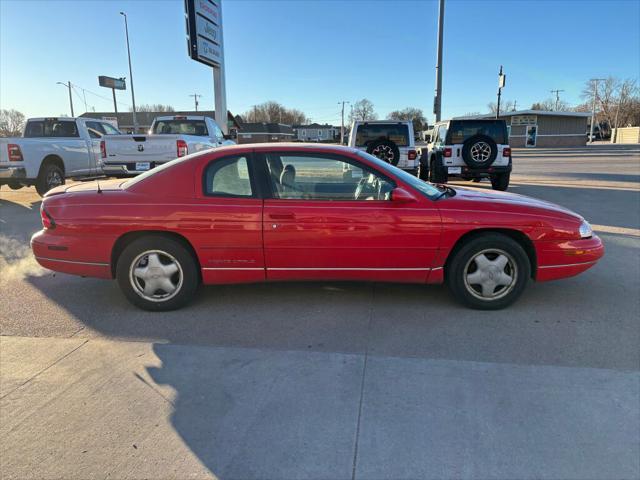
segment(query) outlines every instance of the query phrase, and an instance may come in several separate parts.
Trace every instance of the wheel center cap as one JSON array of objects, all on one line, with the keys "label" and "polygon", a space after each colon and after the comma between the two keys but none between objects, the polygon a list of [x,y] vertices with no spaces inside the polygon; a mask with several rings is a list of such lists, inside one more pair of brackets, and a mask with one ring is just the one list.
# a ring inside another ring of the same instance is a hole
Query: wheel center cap
[{"label": "wheel center cap", "polygon": [[151,278],[156,279],[161,278],[163,275],[162,269],[158,267],[151,267],[149,270],[150,276]]}]

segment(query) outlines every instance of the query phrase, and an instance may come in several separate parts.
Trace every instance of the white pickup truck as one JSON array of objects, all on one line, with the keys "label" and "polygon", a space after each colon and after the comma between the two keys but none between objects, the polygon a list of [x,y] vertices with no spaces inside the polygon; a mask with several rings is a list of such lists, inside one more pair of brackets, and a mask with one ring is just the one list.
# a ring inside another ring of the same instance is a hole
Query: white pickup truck
[{"label": "white pickup truck", "polygon": [[147,135],[141,134],[124,135],[105,138],[105,149],[102,167],[106,175],[122,177],[133,176],[179,157],[189,154],[234,143],[226,138],[216,123],[212,118],[203,116],[193,116],[175,115],[155,118]]},{"label": "white pickup truck", "polygon": [[66,178],[88,178],[102,175],[101,163],[106,136],[117,136],[121,133],[108,122],[95,119],[62,117],[60,118],[32,118],[28,120],[22,137],[0,138],[0,185],[7,185],[13,189],[35,185],[37,192],[42,195],[52,188],[64,184]]}]

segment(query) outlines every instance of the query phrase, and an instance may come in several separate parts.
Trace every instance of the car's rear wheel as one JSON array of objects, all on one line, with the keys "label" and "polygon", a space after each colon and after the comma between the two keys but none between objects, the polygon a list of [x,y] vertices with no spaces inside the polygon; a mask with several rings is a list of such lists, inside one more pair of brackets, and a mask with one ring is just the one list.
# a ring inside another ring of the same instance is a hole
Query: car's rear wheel
[{"label": "car's rear wheel", "polygon": [[435,158],[431,161],[429,173],[431,183],[446,183],[448,179],[448,175],[444,172],[444,167],[439,167]]},{"label": "car's rear wheel", "polygon": [[494,190],[502,191],[506,191],[508,188],[510,180],[510,172],[506,172],[508,173],[504,173],[496,174],[491,176],[491,183]]},{"label": "car's rear wheel", "polygon": [[64,171],[59,166],[54,163],[45,163],[40,170],[35,185],[37,193],[41,196],[43,196],[50,190],[65,183]]},{"label": "car's rear wheel", "polygon": [[168,237],[156,235],[150,235],[135,240],[125,247],[117,262],[116,269],[116,277],[119,285],[124,294],[131,303],[143,309],[153,311],[165,311],[177,309],[187,303],[194,295],[199,284],[199,277],[197,264],[190,251],[179,241]]},{"label": "car's rear wheel", "polygon": [[522,293],[530,277],[531,269],[529,258],[521,245],[511,238],[501,234],[488,233],[476,237],[467,242],[456,252],[448,265],[445,273],[447,285],[454,296],[459,302],[476,309],[491,310],[504,308],[514,302]]}]

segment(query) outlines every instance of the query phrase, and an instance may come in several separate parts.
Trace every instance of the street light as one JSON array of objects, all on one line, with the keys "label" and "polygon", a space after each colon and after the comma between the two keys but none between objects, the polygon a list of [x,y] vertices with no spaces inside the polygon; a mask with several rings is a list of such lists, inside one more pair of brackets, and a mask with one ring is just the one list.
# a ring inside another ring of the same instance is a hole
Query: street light
[{"label": "street light", "polygon": [[125,25],[126,39],[128,56],[128,60],[130,76],[130,81],[132,100],[132,112],[134,128],[134,132],[137,130],[138,126],[136,115],[136,111],[135,100],[133,79],[131,61],[128,30],[127,16],[126,13],[121,11],[120,14],[124,17]]},{"label": "street light", "polygon": [[64,86],[68,88],[69,100],[70,103],[71,117],[74,117],[74,113],[71,88],[71,83],[69,80],[68,83],[60,82],[56,82],[56,84],[59,84]]}]

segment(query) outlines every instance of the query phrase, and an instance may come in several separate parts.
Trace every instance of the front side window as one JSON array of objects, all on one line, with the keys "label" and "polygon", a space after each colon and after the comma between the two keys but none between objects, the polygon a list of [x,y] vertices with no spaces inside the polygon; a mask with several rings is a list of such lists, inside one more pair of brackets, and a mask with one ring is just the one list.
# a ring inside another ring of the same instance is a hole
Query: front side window
[{"label": "front side window", "polygon": [[106,135],[119,135],[122,133],[121,132],[110,124],[108,123],[101,123],[101,125]]},{"label": "front side window", "polygon": [[254,196],[249,169],[249,163],[247,158],[243,156],[218,159],[214,161],[206,168],[204,176],[204,191],[205,195],[228,197],[250,197]]},{"label": "front side window", "polygon": [[387,124],[371,124],[366,123],[358,125],[356,133],[356,147],[368,147],[372,142],[383,139],[392,141],[398,146],[409,146],[409,131],[407,125],[401,123],[397,124],[393,123]]},{"label": "front side window", "polygon": [[383,176],[356,162],[349,162],[338,157],[317,155],[267,153],[266,161],[274,198],[283,199],[299,199],[333,201],[346,201],[389,200],[394,184]]}]

